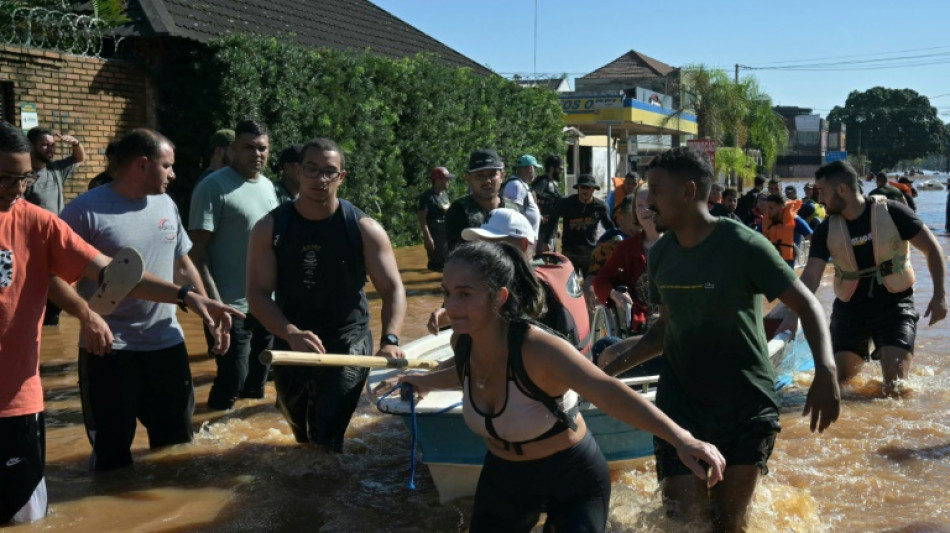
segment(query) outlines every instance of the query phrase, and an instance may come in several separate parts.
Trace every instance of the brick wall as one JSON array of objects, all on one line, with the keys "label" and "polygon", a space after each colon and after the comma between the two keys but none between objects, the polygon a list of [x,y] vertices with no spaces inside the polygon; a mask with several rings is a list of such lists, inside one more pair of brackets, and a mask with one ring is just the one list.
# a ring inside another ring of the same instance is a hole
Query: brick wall
[{"label": "brick wall", "polygon": [[[82,142],[88,157],[77,173],[67,184],[64,191],[67,200],[86,190],[88,181],[105,168],[105,149],[108,142],[122,133],[134,127],[154,125],[154,107],[150,102],[150,82],[143,68],[126,61],[97,59],[42,50],[0,45],[0,82],[12,83],[15,125],[20,125],[19,103],[24,102],[37,104],[39,126],[58,132],[71,134]],[[71,154],[69,147],[59,145],[57,149],[57,159]]]}]

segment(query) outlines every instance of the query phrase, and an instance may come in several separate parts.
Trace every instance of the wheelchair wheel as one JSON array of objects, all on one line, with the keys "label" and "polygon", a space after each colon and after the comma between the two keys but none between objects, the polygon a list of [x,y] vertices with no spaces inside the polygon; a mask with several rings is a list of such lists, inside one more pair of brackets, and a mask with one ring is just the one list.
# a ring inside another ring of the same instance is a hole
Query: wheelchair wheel
[{"label": "wheelchair wheel", "polygon": [[619,329],[615,311],[602,305],[599,305],[595,307],[591,320],[591,342],[593,343],[604,337],[611,336],[619,336]]}]

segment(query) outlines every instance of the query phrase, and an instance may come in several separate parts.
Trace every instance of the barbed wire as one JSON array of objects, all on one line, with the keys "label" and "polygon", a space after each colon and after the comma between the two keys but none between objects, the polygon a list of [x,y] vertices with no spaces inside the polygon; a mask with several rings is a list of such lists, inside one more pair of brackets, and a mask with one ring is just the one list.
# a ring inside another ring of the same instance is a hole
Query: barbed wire
[{"label": "barbed wire", "polygon": [[[100,18],[81,13],[69,12],[66,3],[62,1],[63,11],[44,7],[28,7],[16,2],[0,0],[0,43],[15,46],[44,49],[81,56],[101,58],[104,51],[116,50],[123,38],[109,34],[110,25]],[[111,41],[115,44],[107,48],[105,47]],[[3,15],[9,11],[9,18]]]}]

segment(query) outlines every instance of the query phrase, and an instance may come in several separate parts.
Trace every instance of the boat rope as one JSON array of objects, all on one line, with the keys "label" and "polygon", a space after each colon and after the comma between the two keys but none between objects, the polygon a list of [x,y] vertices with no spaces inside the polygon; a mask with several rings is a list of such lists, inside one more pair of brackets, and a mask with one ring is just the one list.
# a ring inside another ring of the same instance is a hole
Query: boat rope
[{"label": "boat rope", "polygon": [[411,491],[416,489],[414,481],[416,469],[416,457],[417,437],[418,431],[415,407],[415,396],[412,386],[408,383],[401,383],[402,389],[400,393],[403,398],[407,397],[410,404],[411,428],[410,463],[410,475],[408,487]]}]

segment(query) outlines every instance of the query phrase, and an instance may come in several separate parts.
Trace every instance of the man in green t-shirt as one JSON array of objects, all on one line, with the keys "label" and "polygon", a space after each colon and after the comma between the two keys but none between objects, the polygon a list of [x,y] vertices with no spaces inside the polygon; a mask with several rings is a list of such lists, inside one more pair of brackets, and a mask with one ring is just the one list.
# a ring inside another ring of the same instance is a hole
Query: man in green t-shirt
[{"label": "man in green t-shirt", "polygon": [[667,233],[653,245],[648,258],[652,300],[660,304],[660,318],[642,338],[629,338],[609,348],[599,358],[605,372],[616,375],[662,353],[665,361],[656,397],[657,406],[697,438],[714,443],[728,461],[723,481],[710,490],[699,479],[689,479],[689,471],[679,467],[675,450],[663,440],[654,439],[658,475],[664,499],[675,519],[689,522],[713,520],[715,530],[736,531],[744,529],[747,511],[760,475],[767,473],[767,462],[780,427],[774,372],[769,358],[762,318],[762,296],[779,299],[798,313],[815,360],[815,378],[806,399],[804,414],[812,413],[811,428],[822,431],[838,418],[840,397],[823,308],[763,236],[732,220],[710,216],[706,203],[713,177],[711,165],[705,154],[678,147],[654,158],[648,169],[648,200],[658,229]]},{"label": "man in green t-shirt", "polygon": [[907,203],[901,190],[889,184],[887,175],[883,172],[879,172],[875,177],[877,187],[868,194],[868,196],[877,195],[884,196],[889,200],[891,200],[906,204]]}]

